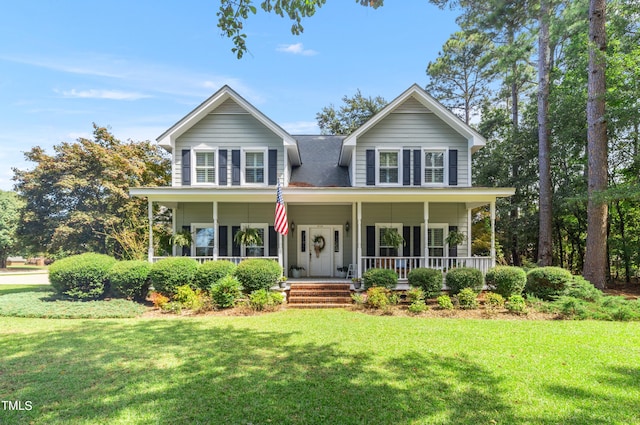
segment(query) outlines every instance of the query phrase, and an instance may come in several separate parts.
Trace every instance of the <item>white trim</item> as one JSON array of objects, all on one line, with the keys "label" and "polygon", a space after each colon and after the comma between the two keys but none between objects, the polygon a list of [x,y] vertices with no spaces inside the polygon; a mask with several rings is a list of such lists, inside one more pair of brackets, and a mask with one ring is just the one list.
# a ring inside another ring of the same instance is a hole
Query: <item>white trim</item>
[{"label": "white trim", "polygon": [[[191,181],[191,185],[196,186],[217,186],[218,184],[219,163],[218,152],[218,147],[206,147],[193,147],[191,150],[191,172],[192,176]],[[214,182],[197,182],[197,153],[214,153],[213,163],[213,167],[214,173],[213,172]]]},{"label": "white trim", "polygon": [[[244,229],[248,228],[263,229],[263,246],[249,246],[249,248],[263,248],[263,253],[262,257],[254,257],[256,258],[269,257],[269,223],[241,223],[239,228]],[[248,257],[246,250],[248,247],[245,245],[241,245],[241,253],[242,257]],[[235,235],[232,235],[232,241],[233,239]],[[250,257],[254,258],[253,256]]]},{"label": "white trim", "polygon": [[[375,148],[375,179],[376,185],[384,187],[395,187],[402,186],[402,172],[403,168],[402,159],[402,148]],[[381,166],[380,159],[380,154],[383,153],[394,153],[394,151],[397,155],[397,183],[388,183],[380,181],[380,170]]]},{"label": "white trim", "polygon": [[[449,186],[449,175],[448,171],[449,157],[449,148],[445,147],[431,147],[427,148],[421,148],[421,185],[425,187],[436,187]],[[426,161],[425,156],[427,152],[443,153],[443,183],[431,183],[425,181]]]},{"label": "white trim", "polygon": [[[190,223],[190,231],[192,236],[191,251],[191,256],[197,256],[196,229],[206,229],[211,228],[214,230],[213,241],[213,245],[207,245],[206,248],[212,248],[212,257],[215,251],[216,241],[217,235],[215,225],[214,223]],[[205,256],[210,256],[207,252]]]},{"label": "white trim", "polygon": [[[268,186],[268,174],[269,170],[268,155],[268,147],[258,147],[254,148],[241,148],[241,162],[240,166],[241,178],[241,185],[244,186],[255,187],[259,187]],[[250,183],[246,182],[246,153],[263,153],[263,183]]]}]

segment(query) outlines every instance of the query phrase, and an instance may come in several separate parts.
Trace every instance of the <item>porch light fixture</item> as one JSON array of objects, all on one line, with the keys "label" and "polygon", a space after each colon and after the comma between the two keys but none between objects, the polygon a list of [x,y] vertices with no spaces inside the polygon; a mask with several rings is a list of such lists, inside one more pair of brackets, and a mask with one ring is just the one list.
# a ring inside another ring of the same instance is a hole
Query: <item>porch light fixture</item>
[{"label": "porch light fixture", "polygon": [[292,221],[290,225],[290,227],[291,231],[295,231],[295,222]]},{"label": "porch light fixture", "polygon": [[346,232],[349,232],[350,228],[350,224],[348,220],[345,225],[345,228]]}]

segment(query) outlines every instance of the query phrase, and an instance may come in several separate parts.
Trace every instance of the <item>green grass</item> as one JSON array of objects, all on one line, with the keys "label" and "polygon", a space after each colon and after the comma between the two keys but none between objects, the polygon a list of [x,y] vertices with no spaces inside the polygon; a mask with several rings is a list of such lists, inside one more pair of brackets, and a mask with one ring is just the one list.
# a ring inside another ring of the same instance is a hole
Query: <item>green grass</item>
[{"label": "green grass", "polygon": [[59,299],[49,286],[39,286],[28,288],[16,284],[12,289],[10,285],[2,285],[10,288],[0,288],[0,316],[47,318],[124,318],[137,317],[146,311],[145,307],[137,303],[122,299],[114,299],[107,301],[90,301],[82,302]]},{"label": "green grass", "polygon": [[1,424],[197,424],[599,424],[640,424],[640,322],[467,320],[377,316],[341,310],[287,310],[276,313],[244,317],[209,317],[100,320],[56,320],[0,318],[0,400],[32,401],[32,411],[0,411]]}]

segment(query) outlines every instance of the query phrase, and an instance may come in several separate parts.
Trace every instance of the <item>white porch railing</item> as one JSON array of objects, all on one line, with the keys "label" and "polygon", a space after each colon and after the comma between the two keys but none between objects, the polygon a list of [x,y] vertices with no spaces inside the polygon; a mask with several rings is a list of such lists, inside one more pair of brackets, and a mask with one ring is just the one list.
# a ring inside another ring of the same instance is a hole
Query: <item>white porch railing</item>
[{"label": "white porch railing", "polygon": [[[255,258],[268,259],[278,261],[278,257],[243,257],[239,256],[233,257],[219,257],[215,258],[211,256],[191,256],[187,258],[191,258],[197,261],[201,264],[205,262],[217,260],[224,260],[233,262],[237,265],[242,261],[246,259],[251,259]],[[162,256],[164,257],[151,257],[154,263],[160,260],[167,258],[172,258],[168,257]]]},{"label": "white porch railing", "polygon": [[450,268],[463,267],[470,267],[480,270],[484,275],[493,265],[492,257],[433,257],[425,259],[424,257],[362,257],[362,273],[371,268],[381,268],[394,270],[398,275],[400,281],[406,280],[409,273],[412,269],[423,267],[442,270],[445,274]]}]

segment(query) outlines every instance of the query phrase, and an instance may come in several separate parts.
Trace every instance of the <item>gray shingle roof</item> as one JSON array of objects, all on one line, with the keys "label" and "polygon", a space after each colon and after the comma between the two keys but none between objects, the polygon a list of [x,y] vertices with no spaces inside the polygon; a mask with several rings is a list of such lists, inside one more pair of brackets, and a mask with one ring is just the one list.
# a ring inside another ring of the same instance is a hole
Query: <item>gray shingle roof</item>
[{"label": "gray shingle roof", "polygon": [[347,167],[339,166],[338,162],[344,136],[308,135],[294,136],[298,143],[298,147],[302,160],[302,165],[293,169],[290,184],[292,186],[335,187],[347,187],[351,186]]}]

